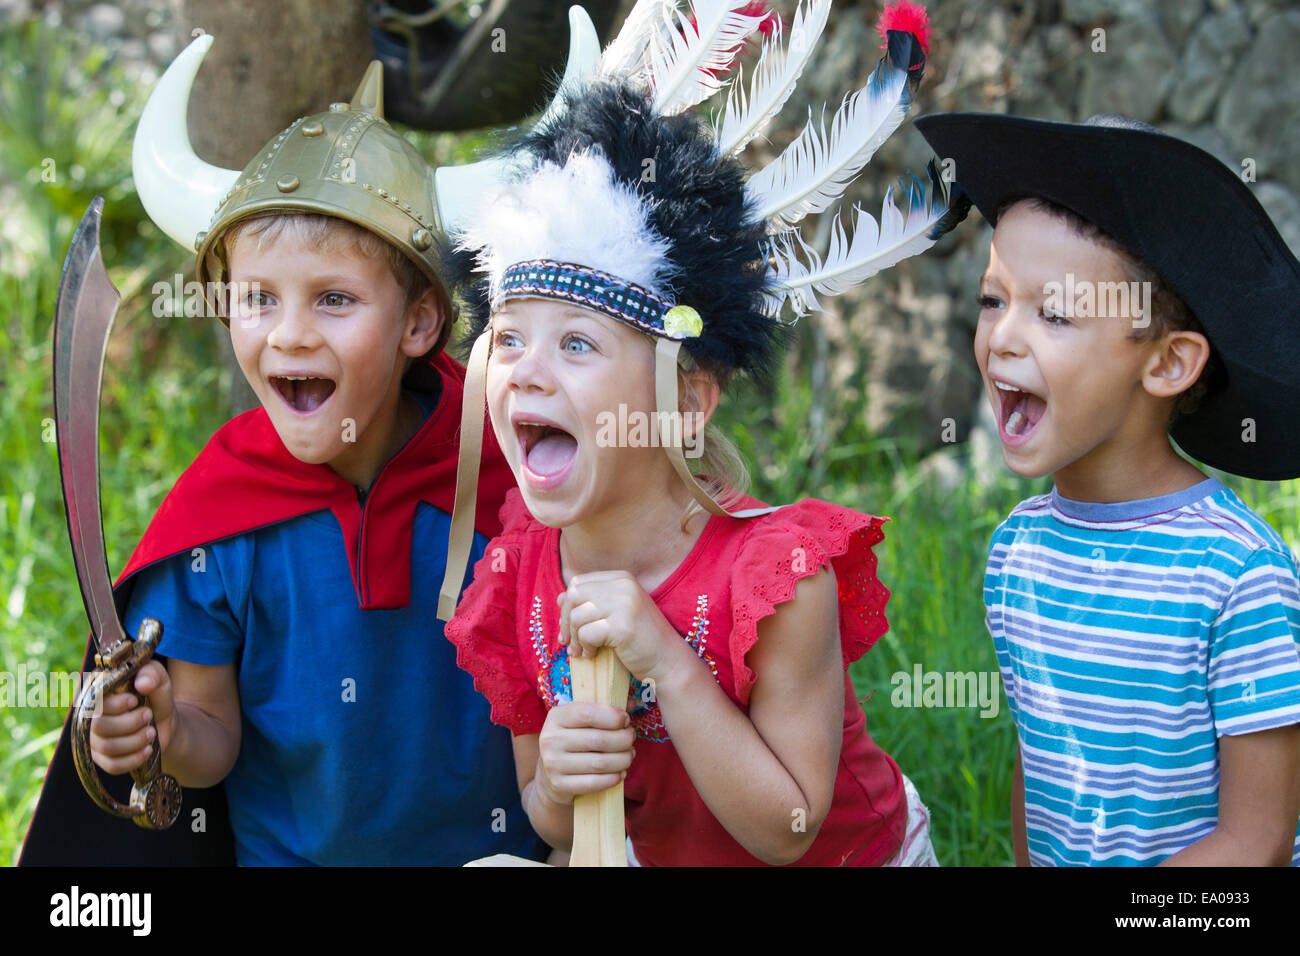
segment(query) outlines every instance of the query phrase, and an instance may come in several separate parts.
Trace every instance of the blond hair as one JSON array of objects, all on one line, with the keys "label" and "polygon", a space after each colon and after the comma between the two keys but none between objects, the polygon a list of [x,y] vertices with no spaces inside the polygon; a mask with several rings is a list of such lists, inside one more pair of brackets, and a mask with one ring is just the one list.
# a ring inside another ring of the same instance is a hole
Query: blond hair
[{"label": "blond hair", "polygon": [[[703,487],[722,507],[727,508],[745,493],[749,485],[749,472],[742,455],[733,443],[711,420],[706,426],[702,438],[702,454],[697,459],[699,463],[698,474],[705,476],[700,482]],[[678,389],[684,411],[696,410],[700,403],[698,392],[688,374],[700,368],[688,351],[681,349],[678,361]],[[693,499],[682,514],[681,525],[683,531],[693,517],[705,509]],[[710,371],[720,387],[726,384]]]}]

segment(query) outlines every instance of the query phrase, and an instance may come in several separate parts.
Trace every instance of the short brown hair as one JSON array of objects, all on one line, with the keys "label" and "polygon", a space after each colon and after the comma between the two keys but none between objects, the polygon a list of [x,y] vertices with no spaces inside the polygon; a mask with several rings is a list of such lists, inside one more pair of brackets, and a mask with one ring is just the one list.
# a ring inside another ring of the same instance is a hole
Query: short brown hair
[{"label": "short brown hair", "polygon": [[1160,276],[1124,246],[1094,223],[1068,208],[1041,197],[1027,196],[1007,200],[997,211],[998,220],[1013,205],[1024,201],[1031,209],[1049,214],[1064,222],[1080,237],[1093,242],[1116,254],[1121,262],[1128,282],[1148,283],[1152,291],[1150,322],[1143,328],[1135,328],[1130,337],[1138,342],[1150,342],[1172,331],[1191,331],[1205,336],[1211,347],[1205,366],[1195,382],[1175,398],[1170,420],[1195,411],[1220,369],[1217,354],[1204,328],[1190,308]]}]

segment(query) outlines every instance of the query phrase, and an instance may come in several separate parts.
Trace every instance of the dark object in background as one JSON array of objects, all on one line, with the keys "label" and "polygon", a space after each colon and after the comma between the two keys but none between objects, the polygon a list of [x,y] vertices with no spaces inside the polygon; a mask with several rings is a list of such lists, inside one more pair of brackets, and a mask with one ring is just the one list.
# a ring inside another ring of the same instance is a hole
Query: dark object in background
[{"label": "dark object in background", "polygon": [[[551,0],[487,0],[475,5],[463,0],[393,0],[368,4],[367,13],[375,55],[384,65],[385,112],[389,119],[423,130],[450,131],[513,123],[543,108],[549,89],[539,84],[539,77],[556,78],[563,72],[568,44],[568,3]],[[620,0],[581,0],[603,40],[607,43]],[[467,14],[473,5],[482,8],[476,19]]]}]

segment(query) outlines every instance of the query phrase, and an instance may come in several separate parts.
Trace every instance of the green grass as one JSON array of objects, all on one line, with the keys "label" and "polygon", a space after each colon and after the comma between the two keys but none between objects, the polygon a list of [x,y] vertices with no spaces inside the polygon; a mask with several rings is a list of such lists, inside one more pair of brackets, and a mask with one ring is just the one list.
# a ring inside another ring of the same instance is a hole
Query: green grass
[{"label": "green grass", "polygon": [[932,813],[936,850],[945,865],[981,865],[1010,862],[1009,770],[1014,754],[1014,727],[1001,699],[994,717],[980,717],[980,707],[937,709],[893,706],[891,675],[901,672],[911,675],[918,663],[924,672],[971,672],[988,674],[996,694],[1001,697],[995,654],[983,625],[982,581],[987,542],[997,523],[1021,496],[1006,482],[984,490],[973,476],[948,495],[924,483],[892,496],[880,509],[892,517],[881,552],[879,575],[892,592],[888,612],[892,630],[854,667],[854,678],[863,693],[875,692],[865,704],[873,735],[913,780]]},{"label": "green grass", "polygon": [[827,440],[810,435],[807,420],[812,396],[804,369],[784,369],[775,410],[754,392],[743,395],[723,415],[753,466],[753,492],[762,499],[782,503],[811,495],[889,518],[884,542],[877,547],[879,576],[892,593],[886,610],[890,631],[850,670],[873,737],[913,781],[932,814],[932,838],[943,865],[1009,865],[1012,860],[1008,806],[1016,734],[997,679],[992,685],[999,698],[995,717],[981,718],[979,707],[935,708],[894,706],[892,675],[920,666],[924,672],[997,673],[996,657],[983,623],[982,581],[988,542],[995,527],[1020,499],[1048,488],[1050,483],[1023,481],[1006,472],[990,475],[966,474],[955,488],[943,488],[896,442],[870,436],[860,403],[825,407]]},{"label": "green grass", "polygon": [[[6,212],[0,223],[0,463],[0,670],[73,671],[79,666],[87,630],[65,531],[54,445],[45,440],[51,416],[50,333],[60,267],[75,225],[95,191],[108,196],[103,247],[111,276],[125,296],[108,356],[103,397],[101,463],[105,528],[111,568],[119,570],[171,483],[224,418],[227,388],[212,325],[198,320],[154,318],[148,292],[153,282],[190,269],[189,257],[158,234],[144,217],[128,181],[132,122],[142,106],[143,91],[131,91],[101,52],[72,38],[31,24],[0,29],[0,198]],[[1015,731],[1003,701],[995,719],[981,719],[976,708],[937,709],[892,707],[891,675],[920,664],[925,671],[997,672],[995,657],[983,624],[982,579],[988,537],[1015,503],[1048,487],[1007,474],[966,474],[955,488],[940,488],[901,443],[870,434],[858,399],[825,393],[822,431],[809,427],[815,405],[807,340],[771,390],[740,390],[729,397],[720,419],[753,464],[755,494],[775,503],[815,496],[891,518],[879,549],[881,578],[891,590],[888,634],[851,670],[873,735],[913,780],[932,812],[933,840],[944,865],[1008,865],[1011,861],[1008,806]],[[15,859],[64,715],[48,708],[0,708],[0,863]],[[1269,484],[1227,479],[1294,546],[1300,545],[1300,482]],[[426,155],[466,157],[466,142],[420,137]],[[48,184],[40,176],[46,157],[61,173]]]},{"label": "green grass", "polygon": [[[107,197],[101,244],[110,275],[123,297],[109,349],[101,417],[101,466],[104,518],[110,568],[120,569],[176,474],[220,422],[227,389],[212,328],[190,321],[152,316],[151,282],[187,268],[187,255],[159,234],[144,216],[130,182],[130,138],[143,101],[100,50],[35,23],[0,28],[0,196],[6,212],[0,223],[0,422],[0,541],[0,671],[76,672],[79,668],[88,626],[73,570],[60,494],[56,447],[52,441],[51,332],[62,260],[79,219],[96,192]],[[14,860],[65,714],[57,707],[0,708],[0,863]]]}]

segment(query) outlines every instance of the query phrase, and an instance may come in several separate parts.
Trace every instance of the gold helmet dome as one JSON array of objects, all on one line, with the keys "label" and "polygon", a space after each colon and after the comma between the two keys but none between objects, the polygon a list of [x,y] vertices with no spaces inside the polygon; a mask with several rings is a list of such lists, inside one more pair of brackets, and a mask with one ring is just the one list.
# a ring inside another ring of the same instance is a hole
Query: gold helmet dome
[{"label": "gold helmet dome", "polygon": [[379,61],[372,62],[350,103],[335,102],[324,112],[301,118],[273,138],[248,164],[219,203],[207,228],[194,238],[200,282],[223,280],[226,260],[219,240],[232,224],[252,216],[283,212],[317,213],[348,220],[384,238],[418,264],[434,284],[440,284],[436,268],[434,235],[440,228],[434,191],[433,171],[417,150],[385,122],[382,112],[382,73]]}]

